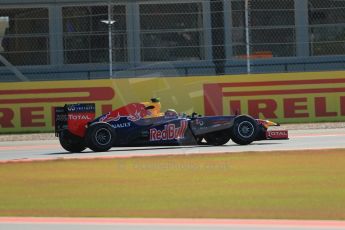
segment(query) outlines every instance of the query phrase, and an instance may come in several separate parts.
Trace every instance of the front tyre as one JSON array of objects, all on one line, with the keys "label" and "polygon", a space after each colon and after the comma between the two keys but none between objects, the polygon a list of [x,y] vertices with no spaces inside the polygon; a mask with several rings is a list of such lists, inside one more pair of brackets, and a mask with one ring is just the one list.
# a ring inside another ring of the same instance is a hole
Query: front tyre
[{"label": "front tyre", "polygon": [[96,152],[101,152],[108,151],[113,145],[115,138],[115,132],[114,130],[109,124],[105,123],[98,123],[91,126],[87,129],[86,142],[88,147],[92,150]]},{"label": "front tyre", "polygon": [[241,116],[237,118],[236,117],[232,130],[232,135],[231,139],[237,144],[242,145],[247,145],[253,142],[256,138],[258,130],[258,125],[256,121],[252,118],[248,116]]},{"label": "front tyre", "polygon": [[73,153],[79,153],[86,149],[85,143],[83,139],[83,138],[77,136],[71,133],[67,130],[65,130],[59,133],[59,140],[62,147],[67,151]]}]

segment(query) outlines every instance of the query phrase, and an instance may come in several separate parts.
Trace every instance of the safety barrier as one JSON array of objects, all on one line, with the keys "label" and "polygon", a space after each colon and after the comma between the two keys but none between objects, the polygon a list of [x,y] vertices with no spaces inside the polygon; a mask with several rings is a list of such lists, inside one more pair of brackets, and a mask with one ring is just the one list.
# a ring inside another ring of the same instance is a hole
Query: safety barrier
[{"label": "safety barrier", "polygon": [[131,102],[146,101],[153,97],[160,97],[163,111],[172,107],[180,112],[189,113],[195,112],[207,115],[226,115],[238,113],[249,114],[255,117],[265,118],[283,123],[320,122],[327,121],[345,121],[345,71],[335,71],[333,72],[298,73],[274,74],[238,75],[198,77],[133,78],[106,80],[67,81],[49,82],[36,82],[4,83],[0,84],[0,133],[37,132],[48,132],[53,130],[54,124],[53,113],[54,107],[63,105],[67,103],[83,103],[92,102],[96,103],[96,111],[98,115],[107,112],[120,106]]}]

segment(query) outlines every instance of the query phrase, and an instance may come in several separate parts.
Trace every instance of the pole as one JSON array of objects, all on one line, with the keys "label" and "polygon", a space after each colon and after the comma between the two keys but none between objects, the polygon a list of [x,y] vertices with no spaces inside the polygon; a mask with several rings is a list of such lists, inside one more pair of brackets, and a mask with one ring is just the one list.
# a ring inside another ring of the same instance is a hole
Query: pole
[{"label": "pole", "polygon": [[245,0],[245,24],[246,42],[246,49],[247,67],[247,74],[250,74],[251,72],[250,54],[250,45],[249,28],[249,0]]},{"label": "pole", "polygon": [[111,6],[110,2],[109,1],[108,8],[108,29],[109,49],[109,73],[111,79],[113,76],[113,63],[112,46],[112,25]]}]

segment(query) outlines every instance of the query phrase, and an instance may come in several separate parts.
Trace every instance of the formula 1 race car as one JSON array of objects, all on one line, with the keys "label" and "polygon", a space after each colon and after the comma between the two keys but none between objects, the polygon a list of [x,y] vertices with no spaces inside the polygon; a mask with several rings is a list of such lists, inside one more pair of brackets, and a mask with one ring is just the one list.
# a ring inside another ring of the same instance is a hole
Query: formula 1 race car
[{"label": "formula 1 race car", "polygon": [[73,153],[80,152],[88,148],[96,152],[108,151],[110,148],[118,146],[135,146],[198,145],[202,144],[211,145],[225,145],[230,139],[240,145],[247,145],[257,140],[278,139],[288,139],[288,131],[284,130],[278,130],[268,131],[269,126],[278,126],[278,124],[266,120],[254,119],[247,115],[213,116],[202,116],[195,113],[191,115],[179,114],[174,110],[170,109],[163,113],[160,112],[160,103],[158,99],[151,99],[151,102],[137,103],[132,103],[95,118],[95,104],[69,104],[55,109],[55,132],[59,139],[61,146],[66,150]]}]

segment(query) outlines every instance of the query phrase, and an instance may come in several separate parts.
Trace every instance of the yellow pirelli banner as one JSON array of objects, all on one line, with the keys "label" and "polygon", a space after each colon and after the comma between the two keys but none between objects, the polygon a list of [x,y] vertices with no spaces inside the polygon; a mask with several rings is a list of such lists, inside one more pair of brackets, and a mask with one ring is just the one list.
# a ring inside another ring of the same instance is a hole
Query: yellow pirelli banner
[{"label": "yellow pirelli banner", "polygon": [[55,107],[73,103],[87,103],[92,102],[96,103],[97,115],[101,114],[128,103],[146,101],[153,97],[160,97],[163,111],[172,107],[180,112],[189,113],[195,112],[206,115],[248,114],[256,118],[264,118],[283,123],[319,122],[326,121],[345,121],[345,71],[331,72],[243,75],[195,77],[172,77],[116,79],[106,80],[72,81],[40,82],[0,83],[0,132],[4,133],[53,131],[54,124],[53,113]]}]

